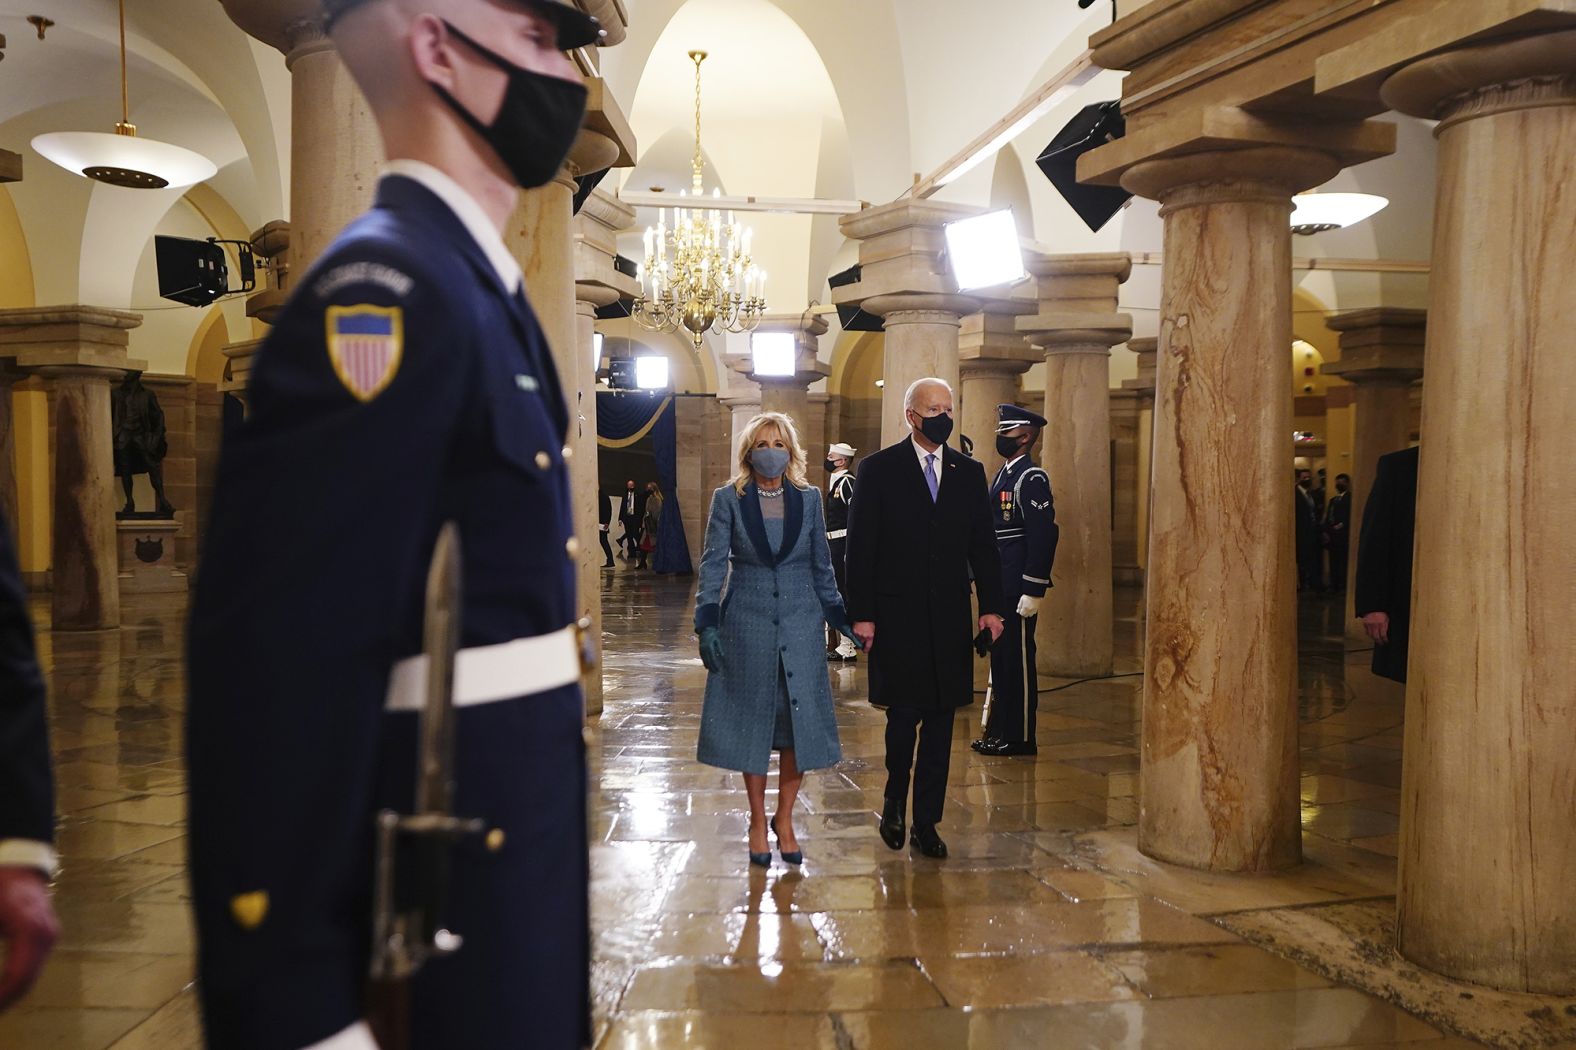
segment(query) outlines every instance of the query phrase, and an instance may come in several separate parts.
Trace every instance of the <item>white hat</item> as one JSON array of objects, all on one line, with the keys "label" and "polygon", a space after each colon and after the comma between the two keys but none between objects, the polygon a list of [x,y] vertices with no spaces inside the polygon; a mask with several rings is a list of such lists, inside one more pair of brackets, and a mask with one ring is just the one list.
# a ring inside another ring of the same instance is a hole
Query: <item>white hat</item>
[{"label": "white hat", "polygon": [[829,457],[843,457],[849,459],[853,459],[857,454],[857,450],[846,443],[842,442],[838,442],[831,445],[828,452]]}]

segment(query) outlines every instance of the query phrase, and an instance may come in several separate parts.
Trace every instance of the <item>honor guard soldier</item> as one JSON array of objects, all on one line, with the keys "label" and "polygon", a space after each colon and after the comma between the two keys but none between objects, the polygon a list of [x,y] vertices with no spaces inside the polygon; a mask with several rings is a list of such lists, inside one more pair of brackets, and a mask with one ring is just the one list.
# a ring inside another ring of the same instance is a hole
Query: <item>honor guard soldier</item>
[{"label": "honor guard soldier", "polygon": [[1002,568],[1004,605],[1010,609],[1001,638],[991,649],[991,677],[982,738],[971,743],[974,750],[984,754],[1003,756],[1036,754],[1037,693],[1035,632],[1039,605],[1050,583],[1052,566],[1059,536],[1050,481],[1045,471],[1034,464],[1028,453],[1046,424],[1046,418],[1015,405],[999,404],[996,448],[1005,461],[993,484],[990,498]]},{"label": "honor guard soldier", "polygon": [[[828,494],[825,506],[827,538],[838,589],[846,604],[846,559],[848,518],[855,487],[855,475],[851,467],[858,450],[845,443],[838,442],[830,445],[825,465],[829,475]],[[857,660],[857,650],[852,640],[833,631],[837,642],[836,648],[829,654],[829,658],[846,662]]]},{"label": "honor guard soldier", "polygon": [[[189,632],[190,845],[205,1045],[232,1050],[374,1047],[368,1016],[395,1017],[395,1043],[418,1050],[576,1049],[589,1043],[586,765],[564,391],[501,232],[523,187],[543,186],[558,173],[582,124],[588,90],[565,52],[597,41],[596,22],[569,4],[540,0],[327,0],[324,23],[378,121],[389,162],[371,210],[353,222],[300,279],[258,356],[250,386],[250,417],[224,444]],[[495,830],[451,853],[439,952],[399,989],[394,1009],[365,995],[372,952],[375,821],[382,810],[413,813],[418,713],[426,701],[423,583],[441,530],[460,538],[459,649],[453,679],[453,811]]]}]

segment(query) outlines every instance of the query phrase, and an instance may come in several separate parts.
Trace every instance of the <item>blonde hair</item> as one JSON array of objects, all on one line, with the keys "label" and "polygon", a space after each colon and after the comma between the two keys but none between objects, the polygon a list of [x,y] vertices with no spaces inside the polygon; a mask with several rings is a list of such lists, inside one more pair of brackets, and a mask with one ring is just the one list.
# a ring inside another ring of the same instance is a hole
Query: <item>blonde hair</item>
[{"label": "blonde hair", "polygon": [[800,490],[809,488],[806,476],[807,464],[806,454],[799,441],[797,431],[791,418],[784,413],[768,412],[753,416],[741,431],[736,451],[737,472],[733,480],[733,487],[740,496],[755,476],[750,460],[750,454],[762,431],[769,427],[775,428],[788,446],[789,464],[785,473],[786,480]]}]

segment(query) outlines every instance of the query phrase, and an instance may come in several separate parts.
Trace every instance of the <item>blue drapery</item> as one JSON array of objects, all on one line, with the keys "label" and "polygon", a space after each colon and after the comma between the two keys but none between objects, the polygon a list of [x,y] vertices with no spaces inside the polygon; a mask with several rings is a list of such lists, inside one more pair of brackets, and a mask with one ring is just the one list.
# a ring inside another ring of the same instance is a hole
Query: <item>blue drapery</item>
[{"label": "blue drapery", "polygon": [[676,410],[673,399],[643,394],[624,395],[599,391],[597,401],[599,444],[611,447],[628,447],[650,433],[659,483],[664,498],[652,566],[658,574],[689,574],[693,572],[677,492],[676,457]]}]

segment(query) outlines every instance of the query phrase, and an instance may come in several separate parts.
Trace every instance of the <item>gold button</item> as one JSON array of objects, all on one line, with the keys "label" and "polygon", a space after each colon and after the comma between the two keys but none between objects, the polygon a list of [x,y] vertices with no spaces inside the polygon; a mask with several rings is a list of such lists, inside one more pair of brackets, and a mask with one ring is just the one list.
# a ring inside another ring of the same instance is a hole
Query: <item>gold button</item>
[{"label": "gold button", "polygon": [[546,470],[551,464],[551,459],[548,453],[544,451],[539,451],[535,457],[535,463],[539,470]]},{"label": "gold button", "polygon": [[561,451],[561,455],[564,460],[568,461],[573,459],[574,453],[573,448],[568,445],[564,445]]},{"label": "gold button", "polygon": [[496,853],[502,848],[505,842],[506,838],[504,831],[499,828],[493,828],[486,834],[485,844],[488,851]]},{"label": "gold button", "polygon": [[569,537],[565,544],[565,549],[568,557],[572,559],[578,556],[581,549],[577,537]]}]

